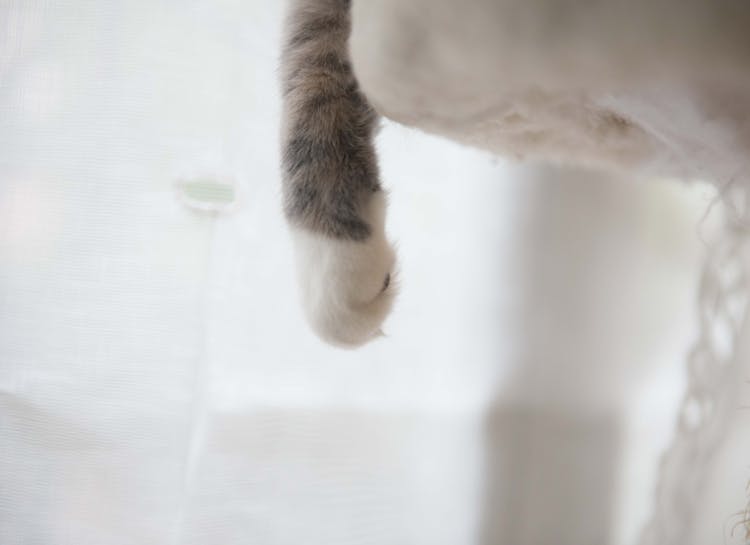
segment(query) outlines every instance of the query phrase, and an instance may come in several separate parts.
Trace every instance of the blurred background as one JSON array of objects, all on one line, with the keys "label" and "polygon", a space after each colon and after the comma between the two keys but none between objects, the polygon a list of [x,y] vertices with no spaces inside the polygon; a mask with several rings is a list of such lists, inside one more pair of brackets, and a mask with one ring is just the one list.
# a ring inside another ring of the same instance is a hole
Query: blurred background
[{"label": "blurred background", "polygon": [[634,545],[651,512],[659,456],[669,443],[684,384],[683,361],[695,335],[694,308],[699,266],[713,219],[702,220],[715,196],[705,185],[633,180],[577,170],[514,164],[385,121],[378,142],[383,179],[390,193],[389,232],[399,248],[401,293],[383,339],[354,352],[327,347],[310,333],[298,305],[290,242],[280,210],[278,57],[283,4],[256,0],[220,0],[210,2],[67,0],[52,2],[0,1],[0,544],[72,544],[332,544]]}]

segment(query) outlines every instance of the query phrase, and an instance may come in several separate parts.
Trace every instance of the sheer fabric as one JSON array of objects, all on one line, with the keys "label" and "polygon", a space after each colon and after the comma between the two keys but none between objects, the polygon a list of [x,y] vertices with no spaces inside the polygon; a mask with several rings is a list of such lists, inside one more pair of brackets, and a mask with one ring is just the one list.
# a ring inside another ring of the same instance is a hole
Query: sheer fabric
[{"label": "sheer fabric", "polygon": [[[709,199],[707,189],[657,183],[641,184],[573,170],[510,166],[444,141],[386,124],[379,141],[384,178],[391,191],[390,229],[400,248],[402,294],[384,340],[353,353],[327,348],[308,332],[297,304],[291,253],[279,206],[277,53],[282,5],[258,1],[205,2],[69,0],[53,2],[6,0],[0,5],[0,543],[9,545],[228,544],[530,544],[634,543],[651,510],[658,455],[669,441],[683,383],[681,359],[694,331],[692,308],[702,248],[695,229]],[[725,513],[717,507],[708,526]]]}]

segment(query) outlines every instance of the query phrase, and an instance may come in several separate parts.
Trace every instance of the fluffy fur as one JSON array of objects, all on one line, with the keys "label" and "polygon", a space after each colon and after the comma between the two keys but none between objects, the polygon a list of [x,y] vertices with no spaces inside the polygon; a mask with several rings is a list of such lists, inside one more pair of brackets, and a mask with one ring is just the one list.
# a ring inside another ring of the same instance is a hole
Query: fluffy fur
[{"label": "fluffy fur", "polygon": [[731,180],[750,179],[750,3],[745,0],[539,0],[355,0],[352,5],[351,53],[353,66],[364,91],[377,110],[393,120],[506,156],[615,168],[634,174],[701,179],[722,185]]},{"label": "fluffy fur", "polygon": [[385,212],[385,203],[382,193],[372,200],[368,223],[373,233],[364,241],[331,238],[309,230],[293,228],[293,238],[297,260],[297,267],[305,314],[315,333],[326,342],[343,347],[356,347],[382,335],[381,325],[391,309],[395,291],[393,274],[395,255],[384,235],[381,222]]},{"label": "fluffy fur", "polygon": [[304,309],[313,330],[326,341],[341,346],[358,346],[378,336],[381,325],[391,307],[395,291],[391,278],[396,256],[385,235],[385,198],[381,187],[373,142],[378,117],[360,91],[349,61],[348,45],[350,17],[348,0],[291,0],[282,60],[283,88],[283,184],[285,214],[292,228]]},{"label": "fluffy fur", "polygon": [[[400,122],[504,155],[591,165],[653,175],[704,179],[719,184],[750,178],[750,69],[750,3],[745,0],[683,0],[677,8],[673,0],[635,0],[628,2],[565,0],[538,2],[515,0],[291,0],[282,63],[284,102],[283,147],[285,209],[297,241],[305,303],[314,328],[329,340],[351,339],[352,325],[380,321],[386,313],[349,309],[333,301],[349,300],[352,290],[371,290],[370,270],[351,266],[356,256],[367,255],[372,267],[387,277],[393,254],[381,227],[372,225],[365,214],[381,191],[372,139],[378,119],[373,108]],[[392,299],[392,287],[381,295]],[[342,293],[335,295],[334,277]],[[309,242],[316,252],[302,249]],[[330,252],[320,250],[329,242]],[[312,271],[327,271],[327,277]]]}]

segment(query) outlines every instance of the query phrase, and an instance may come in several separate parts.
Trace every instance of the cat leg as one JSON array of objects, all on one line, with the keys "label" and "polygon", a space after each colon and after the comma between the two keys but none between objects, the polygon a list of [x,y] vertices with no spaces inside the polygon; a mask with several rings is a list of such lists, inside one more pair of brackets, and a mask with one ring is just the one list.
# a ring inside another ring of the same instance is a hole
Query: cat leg
[{"label": "cat leg", "polygon": [[396,256],[385,235],[386,200],[380,182],[373,140],[378,117],[360,91],[349,62],[348,43],[350,24],[348,0],[292,0],[282,58],[283,95],[282,146],[284,210],[292,232],[305,314],[314,331],[327,342],[344,346],[358,346],[378,336],[382,323],[390,311],[395,293],[392,277]]}]

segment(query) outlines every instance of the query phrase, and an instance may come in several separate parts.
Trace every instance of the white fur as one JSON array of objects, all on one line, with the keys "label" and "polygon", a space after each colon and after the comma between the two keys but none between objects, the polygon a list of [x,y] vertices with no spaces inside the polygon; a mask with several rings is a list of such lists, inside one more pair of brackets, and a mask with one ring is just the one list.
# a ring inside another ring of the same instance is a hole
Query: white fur
[{"label": "white fur", "polygon": [[[363,242],[334,239],[297,228],[292,229],[293,240],[303,307],[308,321],[317,335],[327,342],[344,347],[357,347],[383,334],[380,327],[391,309],[395,293],[394,280],[395,252],[385,237],[384,226],[385,199],[379,192],[372,200],[368,218],[373,231],[371,236]],[[384,290],[386,278],[391,279]]]},{"label": "white fur", "polygon": [[731,180],[750,181],[750,2],[706,0],[635,0],[623,1],[553,0],[353,0],[352,9],[351,55],[353,68],[364,93],[380,113],[399,122],[507,156],[603,166],[646,175],[704,179],[722,185]]}]

